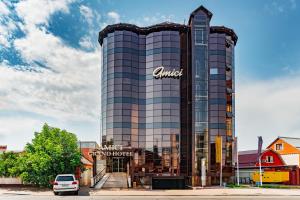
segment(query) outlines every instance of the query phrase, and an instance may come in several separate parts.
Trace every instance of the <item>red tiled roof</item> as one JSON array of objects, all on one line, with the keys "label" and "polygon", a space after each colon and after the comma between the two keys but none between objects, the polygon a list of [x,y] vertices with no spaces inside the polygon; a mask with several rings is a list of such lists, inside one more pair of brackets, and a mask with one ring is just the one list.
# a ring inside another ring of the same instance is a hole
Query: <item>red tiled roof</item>
[{"label": "red tiled roof", "polygon": [[2,151],[6,151],[7,149],[7,145],[0,145],[0,150]]},{"label": "red tiled roof", "polygon": [[252,150],[250,151],[245,151],[239,152],[239,157],[238,155],[239,161],[239,166],[240,168],[255,167],[256,163],[258,159],[258,157],[257,150]]},{"label": "red tiled roof", "polygon": [[93,159],[91,155],[89,154],[92,150],[92,148],[81,148],[81,152],[83,157],[87,159],[89,161],[93,163]]}]

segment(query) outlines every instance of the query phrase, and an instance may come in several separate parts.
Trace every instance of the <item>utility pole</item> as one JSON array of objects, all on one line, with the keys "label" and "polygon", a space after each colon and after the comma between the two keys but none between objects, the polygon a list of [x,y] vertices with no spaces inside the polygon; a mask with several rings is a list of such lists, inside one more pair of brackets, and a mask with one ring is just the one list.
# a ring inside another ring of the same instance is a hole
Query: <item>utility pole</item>
[{"label": "utility pole", "polygon": [[262,186],[262,171],[261,162],[261,158],[262,150],[263,140],[261,136],[259,136],[258,139],[258,152],[259,164],[259,168],[260,182],[260,186]]},{"label": "utility pole", "polygon": [[240,182],[239,177],[240,179],[239,172],[239,159],[238,154],[239,156],[238,151],[238,139],[236,136],[236,153],[237,167],[237,173],[236,171],[237,175],[237,184],[239,187],[240,184]]},{"label": "utility pole", "polygon": [[201,160],[201,186],[204,187],[206,186],[206,160],[207,159],[203,158]]},{"label": "utility pole", "polygon": [[262,182],[262,173],[261,160],[261,155],[259,155],[259,166],[260,180],[260,185],[261,187],[263,183]]},{"label": "utility pole", "polygon": [[[223,177],[222,170],[222,161],[221,159],[220,166],[220,186],[222,186],[222,175]],[[222,159],[222,154],[221,157]]]}]

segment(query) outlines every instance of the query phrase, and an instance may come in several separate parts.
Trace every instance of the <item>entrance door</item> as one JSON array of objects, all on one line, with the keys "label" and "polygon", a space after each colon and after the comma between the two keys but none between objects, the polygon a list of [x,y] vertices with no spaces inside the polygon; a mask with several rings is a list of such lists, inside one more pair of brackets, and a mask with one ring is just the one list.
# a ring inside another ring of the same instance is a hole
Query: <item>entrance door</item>
[{"label": "entrance door", "polygon": [[112,172],[125,172],[124,163],[124,158],[113,158]]}]

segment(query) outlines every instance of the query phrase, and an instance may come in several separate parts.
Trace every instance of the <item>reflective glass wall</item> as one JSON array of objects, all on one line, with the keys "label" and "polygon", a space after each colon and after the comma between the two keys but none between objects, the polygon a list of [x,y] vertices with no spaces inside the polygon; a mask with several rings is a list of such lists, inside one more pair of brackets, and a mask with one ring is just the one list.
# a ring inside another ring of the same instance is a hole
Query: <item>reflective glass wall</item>
[{"label": "reflective glass wall", "polygon": [[[215,140],[216,136],[221,135],[222,137],[223,146],[222,164],[224,167],[225,159],[225,154],[224,150],[226,139],[226,63],[226,58],[225,33],[219,34],[221,33],[211,33],[209,41],[209,58],[210,74],[209,89],[210,103],[209,107],[210,117],[210,141],[212,149],[216,148],[215,147]],[[216,157],[214,152],[211,156],[211,168],[218,171],[216,161]]]},{"label": "reflective glass wall", "polygon": [[194,161],[193,170],[193,177],[196,177],[193,181],[193,185],[200,185],[201,167],[201,159],[205,159],[205,170],[209,169],[208,168],[208,126],[208,60],[208,46],[209,24],[210,19],[204,11],[200,10],[193,15],[191,26],[191,44],[192,50],[193,90],[193,146],[193,163]]},{"label": "reflective glass wall", "polygon": [[102,51],[103,49],[102,72],[102,92],[101,96],[102,104],[101,120],[102,126],[102,144],[109,144],[119,145],[132,148],[134,152],[132,166],[136,172],[141,171],[143,167],[146,173],[153,173],[175,175],[179,175],[180,129],[180,79],[171,77],[157,78],[153,77],[153,70],[158,67],[164,67],[164,71],[180,70],[180,35],[178,31],[158,31],[144,35],[128,31],[115,31],[108,34],[103,40]]},{"label": "reflective glass wall", "polygon": [[147,166],[151,171],[174,174],[178,173],[179,161],[179,147],[180,125],[180,78],[153,78],[153,70],[163,65],[165,71],[180,70],[180,39],[179,32],[175,31],[162,31],[151,33],[146,36],[146,153],[151,152],[154,156],[146,156],[146,160]]},{"label": "reflective glass wall", "polygon": [[115,31],[104,38],[102,47],[103,51],[102,70],[102,86],[101,101],[102,99],[101,115],[103,142],[112,143],[116,145],[121,145],[124,147],[130,146],[131,147],[138,147],[138,134],[139,122],[138,118],[140,106],[144,104],[145,99],[139,97],[139,83],[140,79],[144,79],[145,76],[140,76],[139,65],[139,37],[137,34],[127,31]]},{"label": "reflective glass wall", "polygon": [[218,33],[215,32],[210,34],[209,43],[209,68],[210,66],[209,75],[209,114],[210,112],[209,121],[209,127],[210,143],[212,151],[211,156],[211,169],[214,174],[215,182],[218,182],[217,174],[219,170],[219,166],[216,164],[214,147],[215,149],[215,139],[218,135],[222,136],[222,161],[224,181],[228,182],[232,176],[233,158],[232,151],[233,153],[234,125],[234,44],[235,46],[233,39],[223,31]]},{"label": "reflective glass wall", "polygon": [[[215,141],[216,136],[222,136],[222,159],[223,173],[224,177],[232,177],[233,167],[233,160],[232,147],[234,135],[234,103],[235,99],[234,76],[234,47],[237,41],[237,37],[234,31],[223,26],[210,26],[211,13],[205,7],[201,6],[191,13],[188,26],[174,23],[164,23],[142,28],[129,24],[121,24],[109,25],[99,33],[99,42],[102,46],[101,97],[102,102],[101,111],[101,124],[102,144],[111,145],[121,145],[133,152],[132,157],[124,159],[130,162],[130,175],[168,176],[185,175],[187,185],[195,186],[215,183],[218,179],[218,171],[216,162]],[[179,71],[183,69],[183,75],[179,77],[166,77],[154,78],[153,71],[162,66],[164,71]]]}]

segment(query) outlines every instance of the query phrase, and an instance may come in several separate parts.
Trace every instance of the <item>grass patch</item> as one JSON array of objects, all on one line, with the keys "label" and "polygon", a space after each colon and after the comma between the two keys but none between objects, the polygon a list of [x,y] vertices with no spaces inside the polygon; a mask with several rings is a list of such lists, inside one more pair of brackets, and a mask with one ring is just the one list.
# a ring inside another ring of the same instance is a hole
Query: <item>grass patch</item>
[{"label": "grass patch", "polygon": [[[300,186],[298,185],[288,185],[272,184],[263,184],[263,186],[255,186],[258,188],[262,188],[279,189],[300,189]],[[230,188],[235,188],[233,189],[244,188],[250,188],[254,186],[252,185],[240,184],[239,186],[236,184],[229,184],[225,187]]]},{"label": "grass patch", "polygon": [[250,186],[249,185],[245,185],[241,184],[240,185],[234,184],[228,184],[227,187],[230,188],[249,188]]},{"label": "grass patch", "polygon": [[285,185],[269,184],[263,184],[263,186],[258,186],[262,188],[266,188],[281,189],[300,189],[300,186],[294,185]]}]

